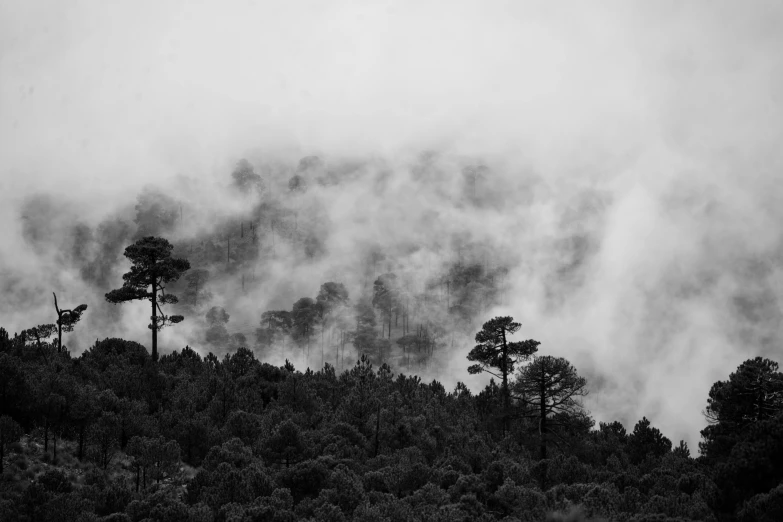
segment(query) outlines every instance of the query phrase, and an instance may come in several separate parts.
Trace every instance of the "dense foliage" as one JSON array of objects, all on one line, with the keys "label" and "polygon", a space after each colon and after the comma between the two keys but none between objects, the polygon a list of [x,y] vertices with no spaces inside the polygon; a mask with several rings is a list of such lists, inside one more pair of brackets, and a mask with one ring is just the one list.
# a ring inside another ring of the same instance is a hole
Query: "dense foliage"
[{"label": "dense foliage", "polygon": [[[780,374],[772,361],[753,359],[709,392],[709,409],[714,421],[704,432],[703,456],[693,459],[684,443],[676,447],[644,417],[629,434],[619,422],[594,424],[576,399],[586,382],[566,360],[549,356],[535,357],[514,374],[508,429],[504,394],[494,380],[478,395],[460,383],[450,392],[437,381],[426,383],[412,375],[394,375],[388,366],[374,367],[367,356],[339,375],[328,362],[321,371],[297,371],[290,362],[279,368],[257,360],[253,352],[242,347],[220,359],[211,354],[203,358],[189,347],[154,360],[142,345],[119,339],[103,339],[76,358],[57,350],[57,342],[38,344],[1,330],[0,335],[0,439],[3,465],[0,486],[0,520],[190,520],[199,521],[282,520],[599,520],[780,520],[783,495],[783,418],[780,401]],[[548,451],[542,454],[542,403],[545,409]]]}]

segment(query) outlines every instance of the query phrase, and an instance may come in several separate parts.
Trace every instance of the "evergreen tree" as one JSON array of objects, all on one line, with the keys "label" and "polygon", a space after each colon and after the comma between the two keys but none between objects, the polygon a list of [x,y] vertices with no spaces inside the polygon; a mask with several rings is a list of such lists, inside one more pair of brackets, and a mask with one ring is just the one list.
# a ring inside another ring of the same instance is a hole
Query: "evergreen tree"
[{"label": "evergreen tree", "polygon": [[[539,342],[531,339],[519,342],[512,342],[508,340],[508,336],[513,335],[521,328],[521,324],[513,321],[513,317],[505,316],[503,317],[496,317],[485,323],[480,331],[475,336],[476,345],[467,356],[468,360],[477,362],[468,368],[469,373],[474,374],[485,372],[502,379],[502,392],[504,404],[504,430],[507,429],[506,415],[508,414],[509,398],[508,376],[513,373],[515,364],[528,358],[537,351]],[[496,373],[490,369],[496,370],[500,373]]]},{"label": "evergreen tree", "polygon": [[106,300],[114,304],[118,304],[135,300],[149,300],[151,304],[151,321],[148,327],[152,332],[152,358],[154,362],[158,359],[157,342],[157,332],[165,326],[181,322],[185,318],[180,315],[165,316],[160,305],[177,303],[178,299],[175,295],[165,293],[165,289],[168,284],[178,280],[181,275],[191,267],[187,260],[170,257],[173,247],[166,239],[149,236],[141,239],[125,249],[124,255],[132,262],[131,270],[123,275],[123,286],[105,294]]},{"label": "evergreen tree", "polygon": [[59,353],[62,349],[62,331],[69,332],[73,331],[75,324],[80,320],[82,315],[87,308],[87,304],[82,304],[73,309],[59,309],[56,295],[53,291],[54,303],[58,318],[56,322],[58,329],[58,337],[57,350]]},{"label": "evergreen tree", "polygon": [[578,375],[575,368],[565,359],[549,356],[537,357],[523,369],[519,378],[514,387],[517,396],[522,402],[525,410],[524,417],[538,419],[540,443],[540,459],[547,459],[547,447],[548,437],[555,427],[563,427],[576,417],[586,417],[580,398],[587,395],[586,380]]}]

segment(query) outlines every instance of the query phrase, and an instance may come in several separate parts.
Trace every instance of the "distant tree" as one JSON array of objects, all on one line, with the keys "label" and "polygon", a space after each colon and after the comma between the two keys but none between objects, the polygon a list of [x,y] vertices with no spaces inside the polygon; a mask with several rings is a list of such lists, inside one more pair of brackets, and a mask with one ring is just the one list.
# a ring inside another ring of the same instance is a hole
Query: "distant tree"
[{"label": "distant tree", "polygon": [[364,298],[357,303],[355,310],[356,328],[353,337],[353,344],[359,353],[368,354],[373,351],[378,334],[376,327],[376,322],[375,313],[371,304],[368,299]]},{"label": "distant tree", "polygon": [[291,312],[284,310],[268,311],[262,314],[260,323],[261,327],[256,330],[256,340],[259,345],[269,347],[276,343],[284,340],[287,336],[291,334],[292,324],[292,316]]},{"label": "distant tree", "polygon": [[297,169],[297,173],[302,172],[306,172],[311,170],[320,169],[324,166],[323,162],[318,156],[312,155],[301,158],[298,164]]},{"label": "distant tree", "polygon": [[324,331],[328,326],[333,333],[337,318],[342,310],[347,306],[349,299],[349,294],[343,283],[328,282],[322,284],[316,299],[316,304],[319,306],[318,311],[321,316],[320,320],[322,341],[322,357],[323,355]]},{"label": "distant tree", "polygon": [[223,307],[214,306],[206,313],[206,318],[207,322],[211,325],[218,324],[226,324],[229,322],[230,316]]},{"label": "distant tree", "polygon": [[181,322],[184,318],[180,315],[165,316],[161,308],[161,304],[175,304],[179,301],[175,295],[165,293],[166,285],[177,280],[190,266],[188,260],[171,258],[172,245],[165,239],[150,236],[141,239],[125,249],[125,255],[132,263],[131,270],[123,275],[124,284],[121,288],[110,291],[105,296],[108,301],[115,304],[136,300],[151,300],[151,321],[148,327],[152,332],[152,359],[156,362],[158,357],[157,344],[157,332],[165,326]]},{"label": "distant tree", "polygon": [[372,302],[373,306],[380,308],[387,316],[388,328],[388,338],[391,338],[391,324],[393,311],[398,306],[398,293],[397,276],[393,273],[387,273],[378,277],[374,283],[373,290],[373,298]]},{"label": "distant tree", "polygon": [[224,346],[229,342],[230,338],[226,325],[229,321],[230,315],[221,307],[214,306],[206,313],[205,317],[209,326],[206,332],[206,341],[211,344],[218,346]]},{"label": "distant tree", "polygon": [[307,189],[307,183],[304,177],[298,174],[296,174],[290,178],[288,185],[291,192],[305,192]]},{"label": "distant tree", "polygon": [[317,302],[324,303],[328,312],[347,305],[349,300],[349,293],[342,283],[329,282],[322,284],[316,299]]},{"label": "distant tree", "polygon": [[[531,339],[519,342],[512,342],[508,340],[508,336],[513,335],[521,328],[521,324],[513,321],[511,316],[499,316],[487,321],[476,335],[475,340],[478,344],[471,350],[467,357],[469,361],[476,361],[468,369],[469,373],[474,374],[485,372],[502,379],[501,392],[503,396],[504,408],[504,430],[508,429],[506,418],[509,406],[509,397],[508,376],[513,373],[515,364],[522,360],[526,360],[535,353],[540,342]],[[499,373],[494,372],[489,368],[496,369]]]},{"label": "distant tree", "polygon": [[257,174],[249,161],[245,159],[241,159],[237,164],[232,172],[233,184],[239,191],[245,194],[249,193],[252,191],[261,192],[263,189],[263,181],[260,175]]},{"label": "distant tree", "polygon": [[59,353],[62,349],[62,335],[63,331],[68,332],[72,332],[76,323],[80,320],[82,315],[87,308],[87,304],[82,304],[73,309],[59,309],[56,295],[53,291],[54,303],[58,318],[56,322],[58,329],[58,335],[57,350]]},{"label": "distant tree", "polygon": [[245,335],[241,332],[237,332],[230,335],[229,340],[229,347],[235,350],[242,347],[246,347],[247,343],[247,339]]},{"label": "distant tree", "polygon": [[211,298],[211,292],[205,290],[205,286],[210,276],[209,270],[198,268],[189,271],[184,280],[187,282],[187,289],[185,293],[185,298],[190,305],[191,303],[194,307],[198,307],[199,300],[203,302]]},{"label": "distant tree", "polygon": [[540,459],[547,458],[548,434],[558,435],[552,429],[558,427],[564,428],[575,418],[587,416],[579,399],[587,394],[586,380],[578,375],[575,368],[565,359],[551,356],[534,357],[532,362],[521,370],[519,378],[514,385],[514,396],[522,401],[525,417],[538,419],[540,443]]},{"label": "distant tree", "polygon": [[136,211],[136,216],[134,220],[137,225],[136,238],[144,238],[170,232],[180,219],[180,206],[176,201],[156,188],[147,185],[137,198]]},{"label": "distant tree", "polygon": [[317,317],[317,309],[315,300],[308,297],[304,297],[295,302],[291,313],[292,319],[292,333],[295,340],[302,345],[306,346],[308,358],[310,350],[310,341],[313,335]]},{"label": "distant tree", "polygon": [[417,346],[418,340],[416,335],[411,334],[407,334],[397,339],[396,343],[402,347],[405,358],[405,362],[406,366],[410,366],[410,354],[412,349]]}]

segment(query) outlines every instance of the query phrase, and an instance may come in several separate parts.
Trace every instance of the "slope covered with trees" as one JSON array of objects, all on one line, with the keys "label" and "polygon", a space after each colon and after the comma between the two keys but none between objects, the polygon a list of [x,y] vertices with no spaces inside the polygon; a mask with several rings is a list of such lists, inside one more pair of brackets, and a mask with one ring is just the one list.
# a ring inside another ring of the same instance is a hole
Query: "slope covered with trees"
[{"label": "slope covered with trees", "polygon": [[[759,358],[745,362],[724,382],[717,382],[709,392],[701,456],[693,458],[685,442],[676,446],[644,417],[629,431],[619,422],[595,424],[580,399],[590,386],[566,359],[536,353],[538,341],[499,341],[494,337],[520,329],[511,317],[496,317],[479,330],[470,359],[500,370],[507,386],[492,381],[477,395],[461,383],[449,391],[441,383],[393,371],[387,363],[376,367],[367,353],[341,372],[327,361],[320,371],[300,371],[290,362],[278,367],[259,360],[251,349],[241,347],[219,358],[211,353],[203,358],[189,346],[155,358],[139,343],[108,337],[74,358],[57,341],[0,331],[0,472],[0,520],[107,521],[404,520],[497,520],[514,521],[565,520],[669,521],[680,520],[781,520],[783,470],[783,377],[775,362]],[[325,329],[338,328],[337,311],[346,299],[340,285],[324,285],[317,299],[295,308],[295,312],[322,304]],[[265,336],[305,320],[279,312],[266,314]],[[228,317],[222,309],[209,310],[216,325]]]}]

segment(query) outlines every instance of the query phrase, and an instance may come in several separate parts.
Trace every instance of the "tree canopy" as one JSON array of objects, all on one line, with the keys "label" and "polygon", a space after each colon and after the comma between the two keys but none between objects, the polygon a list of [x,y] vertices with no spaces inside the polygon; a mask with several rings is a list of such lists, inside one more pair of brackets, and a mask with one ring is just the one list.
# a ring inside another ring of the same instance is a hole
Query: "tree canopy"
[{"label": "tree canopy", "polygon": [[174,295],[165,293],[166,286],[179,279],[182,274],[190,268],[188,260],[170,257],[173,247],[166,239],[149,236],[141,239],[126,248],[124,254],[132,263],[130,270],[123,275],[123,284],[121,288],[113,290],[105,294],[106,301],[116,304],[137,300],[149,300],[151,304],[151,314],[149,328],[152,332],[152,360],[158,359],[157,342],[157,333],[165,326],[178,323],[185,318],[181,315],[164,315],[161,305],[176,304],[179,299]]}]

